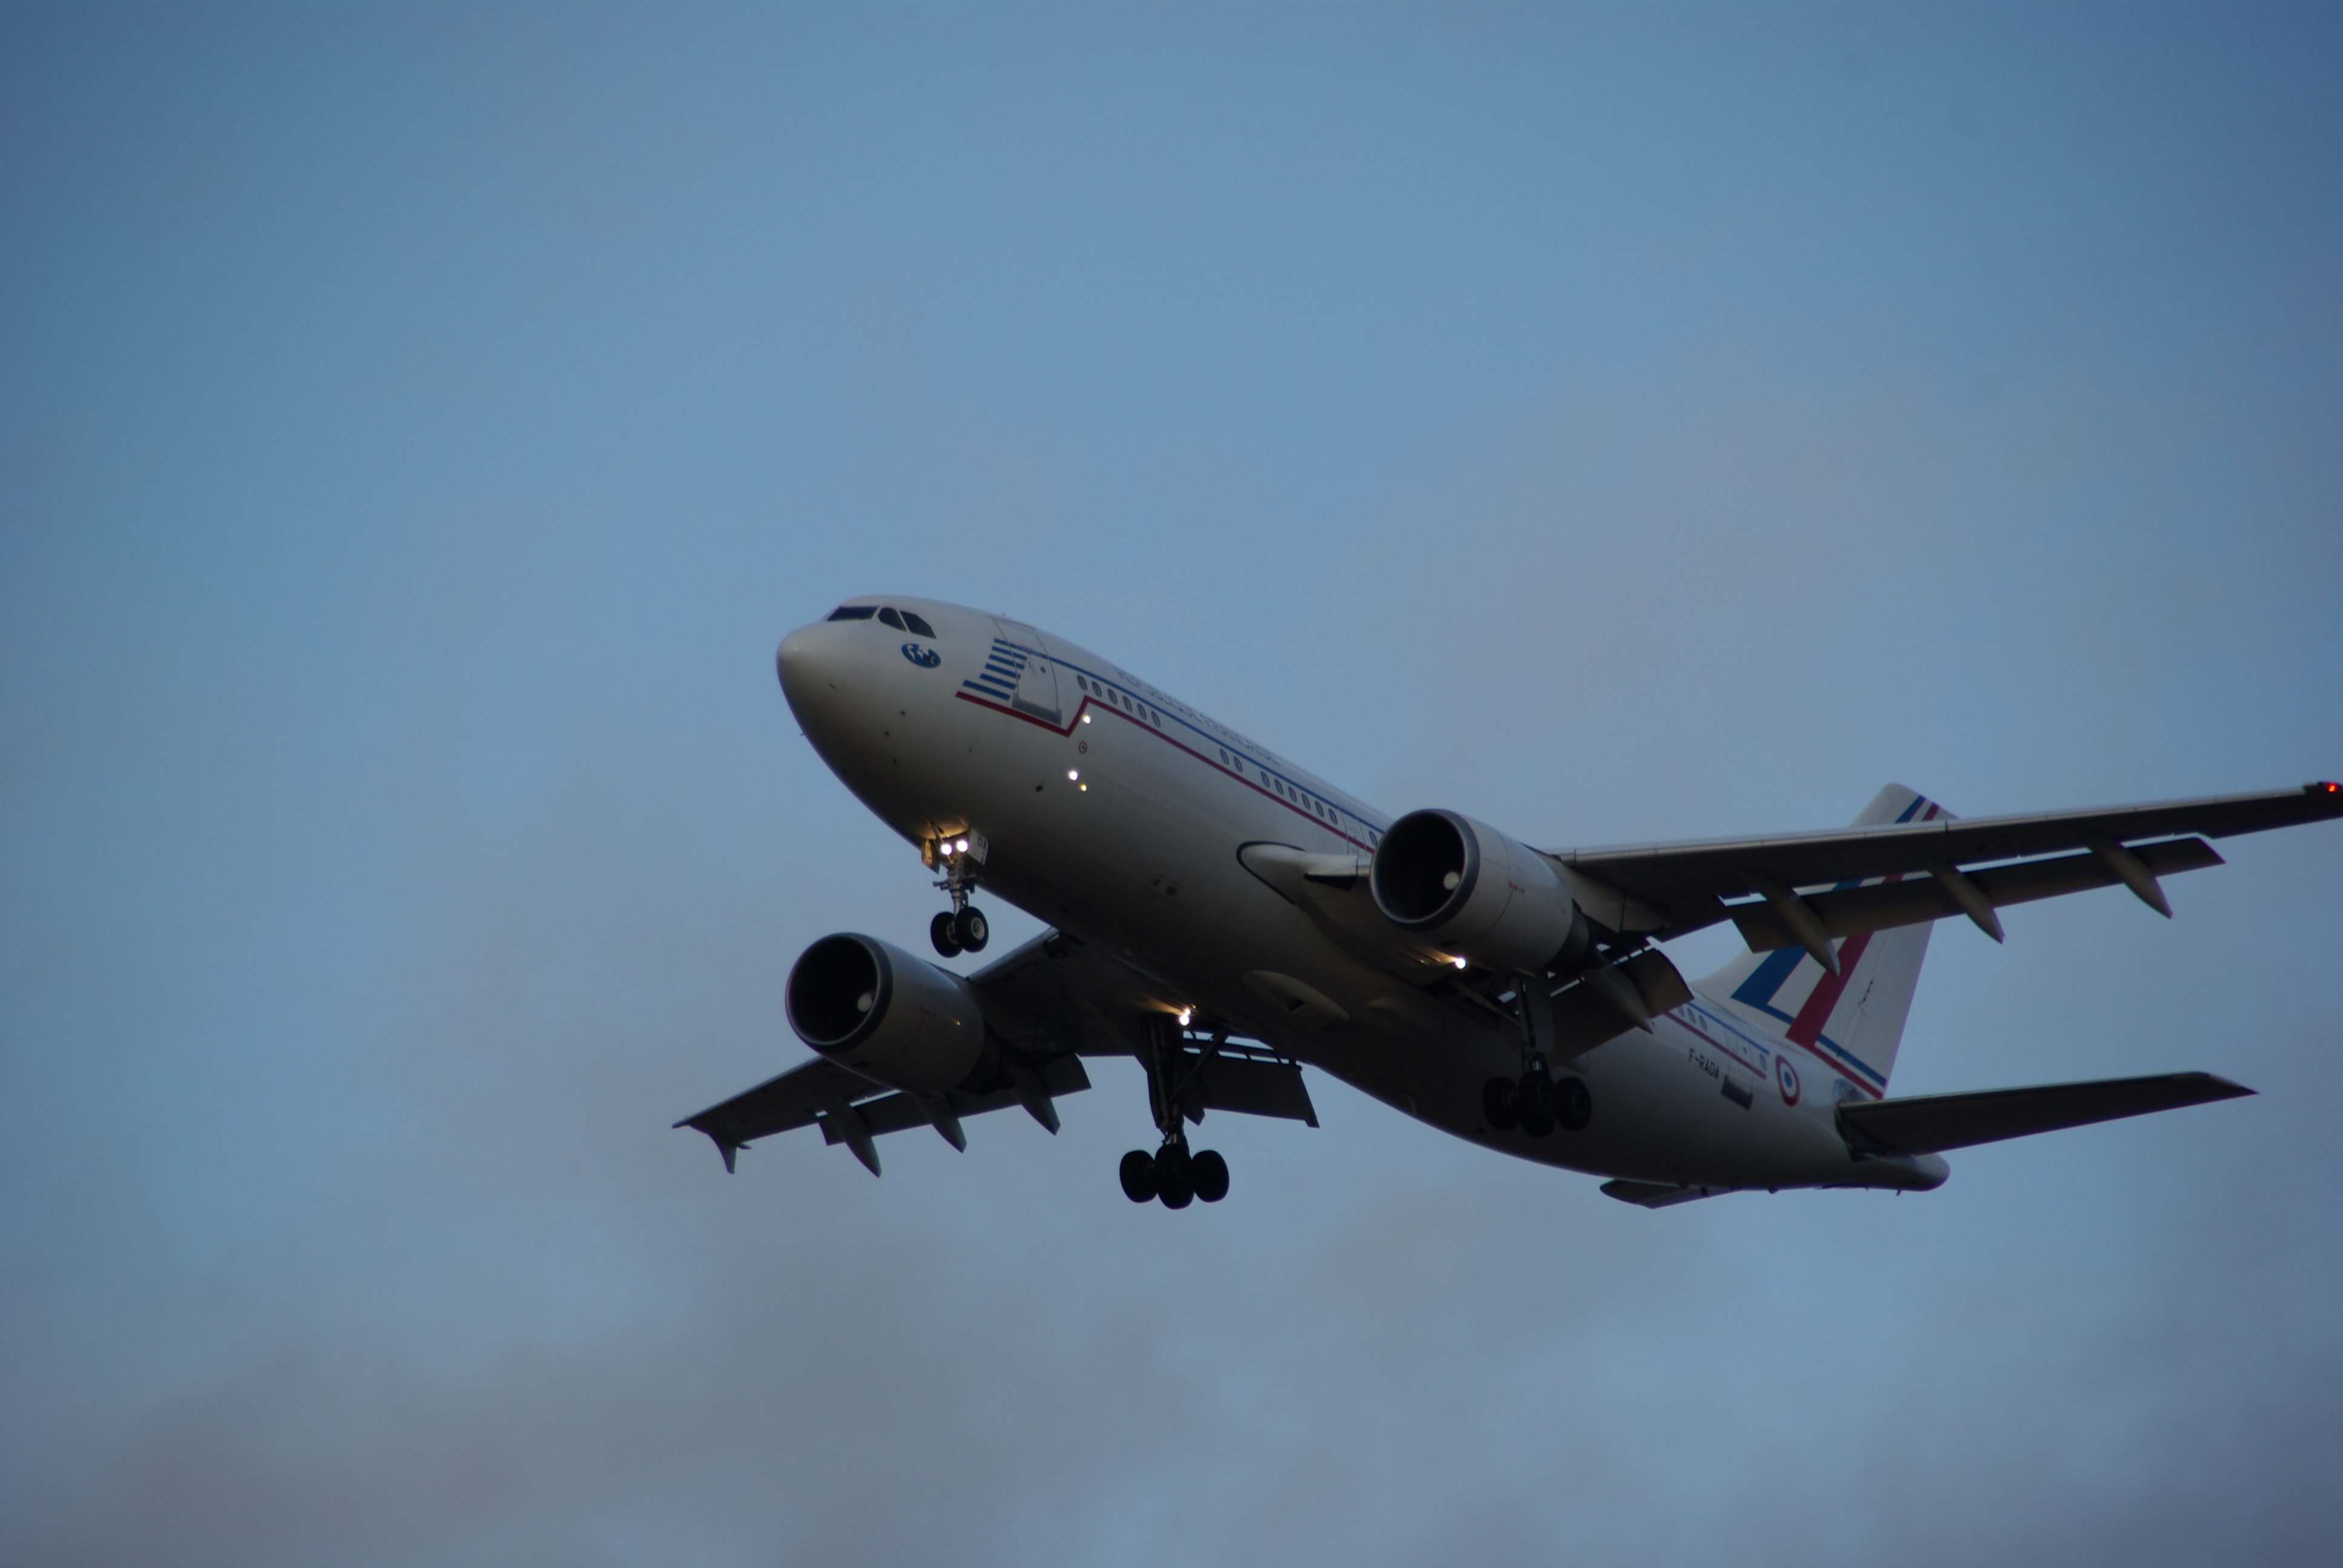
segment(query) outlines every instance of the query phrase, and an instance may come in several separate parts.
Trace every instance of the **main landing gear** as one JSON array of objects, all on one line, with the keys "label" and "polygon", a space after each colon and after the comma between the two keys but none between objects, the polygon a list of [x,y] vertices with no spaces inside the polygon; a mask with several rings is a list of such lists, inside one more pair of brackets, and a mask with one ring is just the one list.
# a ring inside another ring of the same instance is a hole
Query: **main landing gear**
[{"label": "main landing gear", "polygon": [[1581,1131],[1591,1122],[1591,1096],[1584,1081],[1572,1075],[1554,1081],[1542,1060],[1534,1062],[1519,1081],[1503,1077],[1491,1077],[1483,1088],[1483,1113],[1492,1128],[1502,1132],[1517,1127],[1534,1138],[1544,1138],[1558,1126],[1567,1131]]},{"label": "main landing gear", "polygon": [[1123,1192],[1136,1204],[1159,1199],[1167,1209],[1183,1209],[1195,1200],[1215,1204],[1228,1194],[1231,1176],[1224,1158],[1214,1150],[1190,1153],[1184,1137],[1176,1135],[1152,1156],[1142,1150],[1132,1150],[1121,1159],[1119,1173]]},{"label": "main landing gear", "polygon": [[1523,975],[1513,992],[1523,1035],[1523,1071],[1518,1080],[1494,1076],[1485,1082],[1483,1096],[1484,1117],[1493,1130],[1503,1132],[1517,1127],[1532,1138],[1544,1139],[1559,1127],[1573,1133],[1585,1129],[1592,1118],[1591,1095],[1583,1079],[1566,1075],[1557,1082],[1549,1073],[1544,1049],[1554,1037],[1554,1013],[1544,975]]},{"label": "main landing gear", "polygon": [[[1176,1067],[1191,1059],[1168,1037],[1168,1020],[1151,1030],[1142,1064],[1146,1066],[1151,1110],[1163,1141],[1154,1155],[1134,1149],[1121,1159],[1119,1174],[1123,1192],[1136,1204],[1159,1199],[1167,1209],[1182,1210],[1195,1200],[1216,1204],[1227,1195],[1230,1186],[1229,1167],[1221,1153],[1209,1150],[1191,1153],[1184,1133],[1182,1104],[1186,1083],[1173,1084],[1170,1076]],[[1224,1030],[1215,1036],[1190,1070],[1196,1072],[1226,1039]]]}]

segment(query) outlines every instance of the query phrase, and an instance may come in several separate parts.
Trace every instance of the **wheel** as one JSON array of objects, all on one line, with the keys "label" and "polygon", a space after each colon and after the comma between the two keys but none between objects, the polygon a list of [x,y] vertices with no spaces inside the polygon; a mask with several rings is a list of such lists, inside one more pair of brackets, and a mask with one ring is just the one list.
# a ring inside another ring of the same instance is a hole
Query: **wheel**
[{"label": "wheel", "polygon": [[1565,1077],[1554,1086],[1555,1113],[1559,1125],[1573,1132],[1585,1129],[1591,1120],[1591,1094],[1584,1081],[1576,1077]]},{"label": "wheel", "polygon": [[1179,1210],[1188,1206],[1193,1198],[1192,1164],[1186,1150],[1178,1144],[1171,1144],[1160,1151],[1154,1161],[1157,1195],[1167,1209]]},{"label": "wheel", "polygon": [[1190,1175],[1195,1197],[1207,1203],[1217,1203],[1226,1196],[1229,1189],[1230,1176],[1226,1161],[1217,1151],[1208,1150],[1195,1154],[1191,1161]]},{"label": "wheel", "polygon": [[1509,1131],[1519,1122],[1519,1091],[1513,1081],[1503,1077],[1492,1077],[1484,1085],[1483,1099],[1484,1116],[1492,1129],[1500,1131]]},{"label": "wheel", "polygon": [[957,936],[955,918],[950,911],[943,911],[937,914],[930,922],[930,940],[937,951],[945,958],[958,956],[962,950],[962,944]]},{"label": "wheel", "polygon": [[1553,1083],[1541,1073],[1534,1073],[1522,1079],[1519,1091],[1519,1118],[1522,1130],[1534,1138],[1544,1138],[1553,1131],[1555,1123],[1554,1091]]},{"label": "wheel", "polygon": [[1127,1197],[1135,1203],[1146,1203],[1157,1196],[1156,1170],[1154,1159],[1144,1151],[1135,1150],[1127,1153],[1121,1162],[1119,1174],[1121,1187]]},{"label": "wheel", "polygon": [[959,946],[970,953],[982,950],[989,940],[989,921],[980,910],[971,906],[963,908],[954,919],[954,931]]}]

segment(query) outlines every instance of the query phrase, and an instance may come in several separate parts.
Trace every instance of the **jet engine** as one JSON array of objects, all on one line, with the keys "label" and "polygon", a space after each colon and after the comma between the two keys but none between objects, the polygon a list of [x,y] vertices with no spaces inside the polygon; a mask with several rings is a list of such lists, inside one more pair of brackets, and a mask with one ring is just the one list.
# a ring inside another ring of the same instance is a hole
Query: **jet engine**
[{"label": "jet engine", "polygon": [[1373,856],[1370,880],[1373,900],[1386,919],[1426,941],[1489,969],[1524,973],[1575,970],[1590,942],[1586,921],[1553,867],[1543,855],[1487,826],[1449,810],[1419,810],[1399,819],[1383,836]]},{"label": "jet engine", "polygon": [[824,937],[807,950],[790,971],[784,997],[792,1029],[817,1052],[874,1081],[920,1095],[936,1096],[991,1076],[995,1064],[985,1043],[984,1021],[977,997],[966,980],[877,939],[849,933]]}]

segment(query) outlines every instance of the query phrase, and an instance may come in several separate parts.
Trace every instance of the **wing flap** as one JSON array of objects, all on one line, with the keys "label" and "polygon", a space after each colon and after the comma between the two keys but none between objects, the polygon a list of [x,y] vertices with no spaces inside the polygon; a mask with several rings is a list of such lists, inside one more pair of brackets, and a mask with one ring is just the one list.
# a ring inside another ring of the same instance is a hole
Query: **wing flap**
[{"label": "wing flap", "polygon": [[[852,1107],[873,1138],[909,1129],[932,1126],[933,1119],[916,1096],[901,1092],[886,1092],[882,1097]],[[1048,1095],[1053,1098],[1087,1090],[1091,1086],[1079,1058],[1069,1055],[1045,1060],[1032,1070]],[[942,1098],[950,1111],[961,1119],[1019,1106],[1024,1102],[1017,1090],[1011,1088],[983,1094],[951,1093]],[[827,1114],[818,1119],[827,1144],[851,1143],[851,1137]]]},{"label": "wing flap", "polygon": [[689,1128],[708,1135],[721,1147],[738,1148],[755,1139],[813,1124],[819,1112],[830,1104],[853,1104],[888,1092],[883,1087],[825,1058],[816,1057],[749,1090],[672,1125],[678,1129]]},{"label": "wing flap", "polygon": [[1172,1054],[1169,1064],[1179,1101],[1191,1121],[1201,1121],[1202,1111],[1212,1110],[1301,1121],[1314,1129],[1319,1125],[1300,1066],[1292,1061],[1232,1051],[1224,1047],[1212,1053],[1182,1049]]},{"label": "wing flap", "polygon": [[[1933,874],[1804,896],[1803,902],[1815,912],[1828,936],[1841,938],[1966,913],[1956,898]],[[2102,856],[2087,852],[1994,867],[1965,873],[1994,909],[2120,883],[2121,879]],[[1775,904],[1764,901],[1725,906],[1752,951],[1763,951],[1795,946],[1800,942]],[[2201,839],[2180,839],[2134,847],[2133,852],[2155,877],[2222,864],[2221,856]]]},{"label": "wing flap", "polygon": [[2184,1072],[2124,1079],[1839,1104],[1837,1122],[1851,1148],[1866,1154],[1922,1154],[1940,1151],[2252,1094],[2254,1091],[2207,1072]]}]

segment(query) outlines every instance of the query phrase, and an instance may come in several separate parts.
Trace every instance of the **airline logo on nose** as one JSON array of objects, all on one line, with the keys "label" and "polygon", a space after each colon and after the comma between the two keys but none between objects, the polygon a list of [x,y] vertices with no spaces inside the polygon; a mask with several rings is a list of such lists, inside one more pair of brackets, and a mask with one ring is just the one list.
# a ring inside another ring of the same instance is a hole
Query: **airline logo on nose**
[{"label": "airline logo on nose", "polygon": [[936,668],[941,662],[940,654],[915,642],[906,642],[901,648],[904,657],[915,665],[927,668]]}]

